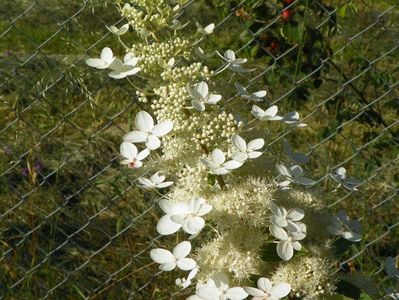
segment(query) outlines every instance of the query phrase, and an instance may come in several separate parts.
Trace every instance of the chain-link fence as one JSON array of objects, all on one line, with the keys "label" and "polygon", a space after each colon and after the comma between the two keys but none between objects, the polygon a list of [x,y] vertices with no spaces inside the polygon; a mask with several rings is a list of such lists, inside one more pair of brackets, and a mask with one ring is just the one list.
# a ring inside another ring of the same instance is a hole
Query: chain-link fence
[{"label": "chain-link fence", "polygon": [[[149,250],[155,246],[159,237],[154,228],[159,216],[154,203],[137,191],[134,176],[119,166],[118,150],[120,139],[138,108],[134,88],[124,81],[113,81],[89,70],[84,63],[87,53],[99,53],[103,46],[117,45],[105,26],[121,22],[114,5],[92,1],[40,0],[5,0],[0,5],[0,144],[2,148],[0,163],[0,222],[1,226],[0,299],[170,299],[172,278],[161,274],[149,258]],[[344,166],[363,181],[358,193],[334,192],[330,206],[332,211],[341,206],[361,220],[364,228],[364,239],[350,254],[346,253],[337,269],[352,273],[363,272],[373,280],[381,275],[381,263],[386,255],[396,256],[399,245],[398,159],[399,61],[399,10],[396,1],[317,1],[296,0],[284,6],[278,1],[216,1],[190,1],[185,8],[185,18],[216,24],[215,35],[199,43],[209,43],[217,49],[229,47],[257,62],[258,72],[245,86],[267,86],[269,104],[279,103],[283,107],[295,107],[309,125],[304,138],[294,137],[292,142],[312,158],[312,171],[320,186],[327,186],[328,171]],[[281,142],[289,130],[269,141],[269,146]],[[295,23],[295,14],[306,21],[306,26]]]}]

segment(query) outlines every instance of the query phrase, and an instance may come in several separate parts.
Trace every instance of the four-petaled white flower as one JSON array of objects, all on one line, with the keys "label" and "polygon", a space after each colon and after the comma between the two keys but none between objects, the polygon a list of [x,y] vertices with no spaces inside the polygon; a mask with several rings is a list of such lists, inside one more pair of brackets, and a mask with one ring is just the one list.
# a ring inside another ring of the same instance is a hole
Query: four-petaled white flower
[{"label": "four-petaled white flower", "polygon": [[159,202],[160,207],[165,214],[158,222],[157,227],[158,234],[169,235],[175,233],[181,228],[186,232],[192,235],[197,235],[201,231],[205,224],[204,218],[201,218],[212,210],[212,205],[207,204],[203,198],[193,198],[186,202],[174,202],[169,200],[163,199]]},{"label": "four-petaled white flower", "polygon": [[361,240],[361,225],[359,221],[355,220],[350,220],[349,216],[347,215],[345,211],[341,210],[332,219],[332,224],[327,227],[327,229],[331,234],[343,237],[345,239],[353,242],[357,242]]},{"label": "four-petaled white flower", "polygon": [[262,121],[275,121],[282,120],[282,117],[278,115],[277,116],[278,111],[278,107],[275,105],[272,106],[265,110],[262,109],[256,105],[253,105],[251,112],[254,117],[261,120]]},{"label": "four-petaled white flower", "polygon": [[164,175],[160,175],[160,172],[155,172],[149,179],[144,177],[139,177],[138,179],[138,183],[139,181],[141,187],[145,189],[154,189],[159,188],[159,189],[168,187],[172,185],[174,181],[167,181],[165,182],[166,177]]},{"label": "four-petaled white flower", "polygon": [[283,176],[286,180],[278,184],[280,188],[284,189],[288,189],[291,182],[307,186],[315,185],[315,181],[311,179],[307,178],[303,176],[303,169],[298,165],[294,165],[287,168],[287,167],[281,164],[277,164],[276,167],[279,174]]},{"label": "four-petaled white flower", "polygon": [[266,96],[267,92],[265,90],[261,90],[253,93],[249,93],[245,87],[238,83],[235,83],[236,88],[241,97],[245,99],[254,101],[255,102],[259,102],[263,100],[262,98]]},{"label": "four-petaled white flower", "polygon": [[192,279],[196,276],[199,270],[198,266],[194,268],[193,268],[188,275],[187,278],[178,278],[175,280],[175,284],[183,289],[187,288],[192,283]]},{"label": "four-petaled white flower", "polygon": [[241,65],[247,62],[247,59],[241,58],[236,58],[235,52],[234,51],[229,49],[225,51],[224,55],[222,55],[217,51],[216,51],[219,56],[224,60],[227,62],[227,68],[234,72],[241,73],[250,72],[254,70],[255,69],[246,69]]},{"label": "four-petaled white flower", "polygon": [[306,234],[306,228],[304,224],[300,222],[299,226],[289,223],[287,226],[287,231],[282,228],[278,226],[274,225],[269,226],[270,233],[275,237],[281,241],[277,245],[277,253],[279,257],[286,261],[290,260],[293,257],[294,249],[298,251],[301,250],[301,245],[299,241],[305,238]]},{"label": "four-petaled white flower", "polygon": [[294,208],[290,209],[287,211],[284,207],[280,207],[275,204],[271,201],[269,203],[269,207],[270,209],[273,214],[271,217],[271,222],[275,225],[281,227],[287,227],[289,223],[293,224],[295,226],[299,226],[298,220],[299,221],[303,219],[305,215],[304,210],[303,210],[299,208]]},{"label": "four-petaled white flower", "polygon": [[120,163],[122,164],[126,164],[130,168],[139,168],[143,165],[142,160],[144,160],[150,153],[149,149],[145,149],[139,152],[138,151],[137,147],[133,144],[129,142],[123,142],[120,146],[120,153],[125,159]]},{"label": "four-petaled white flower", "polygon": [[115,64],[115,66],[119,63],[115,63],[116,58],[113,54],[112,50],[108,47],[106,47],[102,49],[100,56],[100,58],[89,58],[85,61],[88,66],[97,68],[98,69],[104,69],[109,68],[113,69]]},{"label": "four-petaled white flower", "polygon": [[244,162],[248,159],[253,159],[259,157],[263,153],[259,151],[255,151],[261,149],[264,145],[264,139],[261,138],[252,140],[247,144],[244,139],[240,137],[240,136],[236,134],[232,136],[232,141],[233,145],[237,148],[238,151],[234,152],[232,156],[233,160],[239,161],[240,162]]},{"label": "four-petaled white flower", "polygon": [[294,127],[303,127],[307,126],[307,124],[299,122],[299,113],[294,111],[295,112],[290,112],[283,116],[283,122]]},{"label": "four-petaled white flower", "polygon": [[304,164],[308,162],[309,162],[309,158],[304,154],[303,153],[295,152],[293,150],[286,139],[284,139],[284,144],[283,142],[284,150],[289,158],[294,162],[300,164]]},{"label": "four-petaled white flower", "polygon": [[240,287],[229,287],[229,279],[227,275],[223,272],[219,272],[214,275],[208,280],[206,284],[197,284],[196,295],[191,296],[186,300],[240,300],[245,299],[248,295],[244,289]]},{"label": "four-petaled white flower", "polygon": [[135,124],[138,131],[132,131],[123,136],[123,140],[134,143],[145,143],[147,148],[150,150],[154,150],[159,148],[161,144],[160,138],[167,134],[172,130],[173,126],[173,122],[169,120],[163,121],[154,126],[154,121],[151,115],[145,111],[141,111],[136,114],[135,120]]},{"label": "four-petaled white flower", "polygon": [[123,63],[120,59],[115,59],[115,60],[112,65],[112,67],[113,71],[109,73],[109,77],[113,78],[114,79],[120,79],[133,75],[137,73],[141,70],[141,68],[136,66],[138,62],[138,58],[136,57],[131,53],[127,53],[124,57]]},{"label": "four-petaled white flower", "polygon": [[176,246],[173,250],[173,253],[168,250],[160,248],[150,250],[150,256],[155,262],[160,264],[159,268],[163,271],[170,271],[176,268],[176,265],[180,269],[184,271],[192,270],[196,267],[196,263],[193,259],[185,257],[190,253],[191,249],[191,243],[187,241],[183,241]]},{"label": "four-petaled white flower", "polygon": [[208,168],[210,169],[210,172],[216,175],[223,175],[229,173],[231,170],[236,169],[242,166],[243,162],[238,161],[234,160],[235,159],[225,162],[226,158],[224,153],[219,149],[214,149],[211,154],[211,158],[210,159],[206,159],[200,158],[201,162]]},{"label": "four-petaled white flower", "polygon": [[357,187],[361,184],[361,181],[357,179],[348,176],[347,173],[346,169],[343,167],[339,167],[338,169],[331,173],[330,174],[330,175],[335,181],[339,183],[339,185],[343,185],[346,188],[351,191],[358,191]]},{"label": "four-petaled white flower", "polygon": [[396,265],[396,259],[393,257],[387,257],[384,262],[384,269],[389,279],[390,278],[399,279],[399,270]]},{"label": "four-petaled white flower", "polygon": [[193,99],[191,102],[193,107],[197,110],[201,112],[205,110],[205,104],[209,104],[212,105],[216,104],[222,99],[222,95],[213,94],[209,94],[209,91],[207,83],[203,81],[200,82],[192,86],[188,86],[188,88],[187,89],[190,95]]},{"label": "four-petaled white flower", "polygon": [[115,27],[117,26],[112,25],[109,27],[106,28],[112,33],[118,36],[120,36],[126,33],[129,29],[129,23],[125,24],[119,28]]},{"label": "four-petaled white flower", "polygon": [[287,283],[278,283],[273,285],[269,279],[262,277],[257,280],[257,288],[249,287],[244,288],[247,293],[251,296],[253,296],[252,300],[278,300],[285,297],[290,293],[291,289],[291,285]]},{"label": "four-petaled white flower", "polygon": [[204,27],[198,22],[196,22],[197,30],[200,33],[204,35],[208,35],[212,33],[213,33],[214,27],[215,29],[215,24],[213,23],[210,24],[205,27]]}]

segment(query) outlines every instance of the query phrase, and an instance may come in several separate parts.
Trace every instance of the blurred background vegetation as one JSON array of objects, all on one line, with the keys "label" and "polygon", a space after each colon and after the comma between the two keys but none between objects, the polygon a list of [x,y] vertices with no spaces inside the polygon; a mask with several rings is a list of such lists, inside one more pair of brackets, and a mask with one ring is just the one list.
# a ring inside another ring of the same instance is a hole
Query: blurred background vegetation
[{"label": "blurred background vegetation", "polygon": [[[111,46],[117,53],[122,51],[115,39],[107,33],[105,26],[117,22],[120,18],[113,1],[44,0],[4,0],[0,5],[0,258],[0,296],[4,299],[128,299],[170,299],[170,287],[173,277],[162,276],[162,281],[152,276],[158,271],[148,258],[148,251],[158,242],[154,226],[159,214],[152,203],[133,185],[136,174],[119,166],[118,148],[122,134],[131,126],[132,118],[139,105],[135,99],[135,90],[126,81],[111,81],[104,74],[88,69],[84,63],[86,53],[95,57],[104,46]],[[211,37],[203,41],[203,49],[240,49],[239,56],[246,56],[257,69],[255,80],[234,78],[250,90],[267,89],[267,102],[279,104],[283,111],[298,110],[309,126],[298,134],[288,135],[294,148],[310,154],[311,162],[308,168],[313,178],[321,178],[334,166],[341,162],[352,176],[365,180],[358,193],[332,192],[332,183],[325,178],[320,182],[320,189],[327,191],[332,211],[344,207],[352,217],[360,218],[364,228],[363,242],[346,248],[340,268],[347,275],[353,275],[351,281],[375,297],[383,276],[381,265],[385,257],[398,255],[399,243],[398,217],[399,213],[398,189],[399,97],[398,81],[399,77],[399,11],[396,1],[348,0],[250,0],[244,1],[206,0],[194,2],[188,7],[183,19],[199,21],[203,24],[223,22]],[[220,64],[214,56],[209,61]]]}]

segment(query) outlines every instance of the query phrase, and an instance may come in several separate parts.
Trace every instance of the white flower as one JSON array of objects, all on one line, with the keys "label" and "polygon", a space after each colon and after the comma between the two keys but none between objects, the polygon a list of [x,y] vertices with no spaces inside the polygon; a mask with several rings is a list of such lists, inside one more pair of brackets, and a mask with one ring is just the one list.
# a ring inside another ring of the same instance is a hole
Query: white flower
[{"label": "white flower", "polygon": [[127,164],[129,168],[139,168],[143,165],[142,160],[146,158],[149,154],[151,152],[147,149],[145,149],[140,152],[139,153],[137,147],[133,144],[129,142],[123,142],[120,146],[120,153],[125,159],[120,163],[123,164]]},{"label": "white flower", "polygon": [[283,120],[285,123],[294,127],[303,127],[307,126],[307,124],[299,122],[299,113],[297,112],[290,112],[283,116]]},{"label": "white flower", "polygon": [[262,98],[266,96],[267,92],[265,90],[261,90],[250,94],[245,87],[238,83],[235,83],[236,88],[241,97],[245,99],[254,101],[255,102],[259,102],[263,100]]},{"label": "white flower", "polygon": [[248,159],[253,159],[259,157],[263,153],[259,151],[254,151],[261,149],[264,145],[264,139],[261,138],[252,140],[247,144],[246,144],[245,140],[238,135],[237,136],[236,134],[232,136],[232,142],[234,146],[239,150],[235,152],[234,152],[232,156],[233,160],[240,161],[238,162],[243,162],[247,160]]},{"label": "white flower", "polygon": [[[300,229],[295,225],[289,223],[287,227],[288,232],[282,228],[278,226],[273,225],[269,226],[270,233],[275,237],[281,241],[277,245],[277,253],[279,257],[286,261],[290,260],[293,256],[294,249],[298,251],[301,250],[301,245],[299,241],[305,238],[306,234],[306,227]],[[301,223],[301,228],[305,224]]]},{"label": "white flower", "polygon": [[284,139],[284,145],[283,143],[284,149],[288,157],[294,162],[300,164],[304,164],[308,162],[309,162],[309,158],[304,154],[303,153],[295,152],[293,150],[286,139]]},{"label": "white flower", "polygon": [[290,293],[291,289],[291,285],[287,283],[280,283],[273,285],[269,279],[263,277],[258,279],[257,284],[258,288],[248,287],[244,288],[247,293],[251,296],[253,296],[252,300],[278,300],[285,297]]},{"label": "white flower", "polygon": [[186,232],[192,235],[196,235],[201,231],[205,224],[205,220],[201,217],[212,211],[212,205],[207,204],[203,198],[193,198],[186,202],[174,202],[169,200],[163,199],[159,202],[160,207],[166,215],[164,216],[158,221],[157,228],[158,233],[165,235],[169,235],[175,233],[181,228]]},{"label": "white flower", "polygon": [[126,33],[129,29],[129,24],[127,24],[129,23],[125,24],[118,29],[116,26],[112,25],[109,27],[106,28],[112,33],[118,36],[120,36]]},{"label": "white flower", "polygon": [[212,33],[213,33],[214,27],[215,29],[215,25],[216,24],[212,23],[208,25],[204,28],[199,22],[196,22],[197,30],[200,33],[204,35],[208,35]]},{"label": "white flower", "polygon": [[316,183],[313,180],[305,177],[303,177],[303,170],[299,165],[295,165],[291,166],[288,168],[285,166],[281,164],[277,164],[276,167],[279,174],[283,176],[286,180],[278,184],[280,188],[284,189],[288,189],[289,184],[292,182],[303,185],[308,186],[314,185]]},{"label": "white flower", "polygon": [[160,264],[159,268],[163,271],[170,271],[176,268],[176,265],[180,269],[186,271],[191,270],[196,267],[196,263],[193,259],[185,257],[190,253],[191,249],[191,243],[187,241],[183,241],[176,246],[173,250],[173,253],[168,250],[160,248],[150,250],[150,255],[153,261]]},{"label": "white flower", "polygon": [[199,270],[198,266],[194,268],[193,268],[188,275],[187,278],[179,278],[175,280],[175,284],[183,289],[187,288],[192,283],[192,279],[196,276]]},{"label": "white flower", "polygon": [[223,152],[219,149],[214,149],[211,154],[211,159],[206,159],[200,158],[201,162],[208,168],[210,169],[211,173],[215,174],[216,175],[223,175],[229,173],[231,170],[236,169],[242,166],[243,162],[235,161],[237,160],[232,160],[225,162],[226,158]]},{"label": "white flower", "polygon": [[384,269],[389,278],[394,278],[399,279],[399,270],[396,265],[396,259],[392,257],[387,257],[384,262]]},{"label": "white flower", "polygon": [[280,207],[275,204],[271,201],[269,203],[269,207],[273,214],[271,217],[271,222],[275,225],[281,227],[287,227],[290,222],[294,225],[298,225],[298,223],[295,223],[303,219],[305,215],[304,210],[303,210],[299,208],[294,208],[290,209],[287,211],[284,207]]},{"label": "white flower", "polygon": [[152,175],[149,179],[144,177],[139,177],[138,180],[142,188],[147,189],[165,188],[170,186],[174,183],[171,181],[167,181],[165,182],[166,177],[162,175],[160,175],[160,172],[156,172],[156,173]]},{"label": "white flower", "polygon": [[151,115],[145,111],[141,111],[136,114],[135,121],[136,128],[139,130],[135,131],[132,131],[126,134],[123,138],[124,141],[135,143],[145,143],[147,148],[150,150],[154,150],[160,148],[161,142],[159,138],[167,134],[172,130],[173,126],[173,122],[169,120],[163,121],[154,126],[154,121]]},{"label": "white flower", "polygon": [[338,169],[331,173],[330,174],[331,177],[337,182],[338,182],[340,186],[341,184],[346,188],[351,191],[358,191],[357,186],[361,184],[361,181],[357,179],[347,176],[347,172],[345,168],[343,167],[339,167]]},{"label": "white flower", "polygon": [[348,216],[344,210],[340,210],[335,217],[332,218],[332,224],[327,227],[327,229],[331,234],[343,237],[345,239],[353,242],[357,242],[361,240],[361,225],[359,221],[355,220],[350,220],[349,216]]},{"label": "white flower", "polygon": [[235,52],[232,50],[226,50],[223,56],[218,51],[216,51],[219,56],[224,60],[227,62],[227,68],[234,72],[240,73],[244,73],[253,71],[255,69],[246,69],[242,66],[241,65],[247,62],[247,59],[240,58],[236,58]]},{"label": "white flower", "polygon": [[255,105],[253,105],[252,110],[251,112],[254,117],[261,120],[262,121],[275,121],[282,120],[282,117],[277,115],[278,109],[279,108],[275,105],[272,106],[265,110],[264,110],[259,107]]},{"label": "white flower", "polygon": [[103,69],[110,68],[112,69],[116,63],[114,62],[117,60],[112,51],[109,47],[106,47],[102,49],[100,56],[100,58],[89,58],[85,61],[88,66],[97,68],[98,69]]},{"label": "white flower", "polygon": [[194,108],[201,112],[205,110],[205,104],[209,104],[212,105],[216,104],[222,99],[222,95],[213,94],[209,94],[209,91],[207,83],[203,81],[200,82],[192,86],[188,86],[188,88],[187,89],[190,95],[193,99],[191,103]]},{"label": "white flower", "polygon": [[214,275],[210,278],[206,284],[197,284],[196,295],[188,297],[189,300],[239,300],[245,299],[248,295],[243,288],[239,287],[229,287],[229,278],[225,273],[221,272]]},{"label": "white flower", "polygon": [[116,79],[120,79],[133,75],[137,73],[141,70],[141,68],[136,66],[138,62],[138,58],[136,57],[131,53],[127,53],[124,57],[123,63],[120,59],[116,59],[112,66],[113,71],[109,73],[109,77]]}]

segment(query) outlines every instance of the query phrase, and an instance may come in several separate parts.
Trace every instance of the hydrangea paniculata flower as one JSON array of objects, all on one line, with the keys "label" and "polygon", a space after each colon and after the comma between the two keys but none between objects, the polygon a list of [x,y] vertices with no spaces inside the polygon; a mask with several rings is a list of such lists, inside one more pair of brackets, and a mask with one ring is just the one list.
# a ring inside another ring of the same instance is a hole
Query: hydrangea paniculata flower
[{"label": "hydrangea paniculata flower", "polygon": [[287,168],[286,166],[281,164],[277,164],[276,166],[278,173],[284,177],[285,181],[281,182],[278,184],[280,188],[284,189],[288,189],[291,182],[307,186],[311,186],[315,184],[315,181],[306,177],[303,176],[303,169],[298,165],[294,165]]},{"label": "hydrangea paniculata flower", "polygon": [[191,250],[191,243],[187,241],[183,241],[174,248],[172,252],[168,250],[160,248],[150,250],[150,255],[153,261],[160,264],[159,268],[163,271],[171,271],[177,267],[182,270],[187,271],[191,270],[195,268],[197,264],[193,259],[187,257]]},{"label": "hydrangea paniculata flower", "polygon": [[275,105],[272,106],[265,110],[262,109],[256,105],[254,105],[252,106],[252,110],[251,112],[254,117],[261,120],[262,121],[277,121],[282,120],[282,117],[277,115],[278,111],[278,107]]},{"label": "hydrangea paniculata flower", "polygon": [[296,226],[290,223],[289,223],[287,227],[287,231],[280,227],[272,224],[269,228],[271,234],[275,237],[280,240],[277,244],[277,253],[279,257],[286,261],[290,260],[293,257],[294,249],[298,251],[301,250],[302,247],[299,241],[305,238],[306,234]]},{"label": "hydrangea paniculata flower", "polygon": [[287,283],[278,283],[273,285],[271,281],[266,278],[262,277],[257,280],[257,288],[249,287],[244,288],[249,295],[253,297],[252,300],[277,300],[281,299],[285,297],[290,293],[291,289],[291,285]]},{"label": "hydrangea paniculata flower", "polygon": [[202,113],[205,109],[205,104],[214,105],[218,103],[222,98],[222,96],[221,95],[213,94],[209,94],[209,89],[207,83],[203,81],[188,87],[187,89],[190,95],[193,99],[191,103],[194,108]]},{"label": "hydrangea paniculata flower", "polygon": [[259,157],[263,153],[259,151],[255,151],[261,149],[264,145],[265,144],[264,139],[261,138],[252,140],[247,144],[243,138],[236,134],[232,136],[232,142],[235,147],[238,151],[234,152],[232,156],[233,160],[235,160],[240,162],[244,162],[248,159],[253,159]]},{"label": "hydrangea paniculata flower", "polygon": [[172,185],[174,181],[167,181],[165,182],[166,177],[164,175],[160,175],[160,172],[155,172],[150,178],[140,177],[137,179],[140,184],[141,187],[145,189],[154,189],[158,188],[159,189],[168,187]]},{"label": "hydrangea paniculata flower", "polygon": [[359,221],[355,220],[350,220],[349,216],[347,215],[345,211],[341,210],[332,219],[332,224],[327,227],[327,229],[331,234],[343,237],[345,239],[353,242],[357,242],[361,240],[361,225]]},{"label": "hydrangea paniculata flower", "polygon": [[238,83],[235,83],[236,88],[239,95],[243,98],[247,100],[252,100],[250,101],[259,102],[264,100],[262,98],[266,96],[267,92],[265,90],[261,90],[253,93],[249,93],[245,87]]},{"label": "hydrangea paniculata flower", "polygon": [[121,165],[122,164],[128,165],[129,168],[139,168],[143,165],[142,160],[144,160],[150,153],[149,149],[145,149],[139,152],[138,151],[137,147],[133,144],[129,142],[123,142],[120,147],[120,153],[125,159],[121,161]]},{"label": "hydrangea paniculata flower", "polygon": [[333,172],[329,174],[335,181],[339,183],[339,185],[343,185],[346,188],[351,191],[358,191],[357,186],[361,185],[361,181],[357,179],[348,176],[347,173],[346,169],[344,167],[340,167]]},{"label": "hydrangea paniculata flower", "polygon": [[228,173],[232,170],[236,169],[242,166],[243,162],[234,160],[234,159],[226,162],[226,158],[223,152],[219,149],[214,149],[211,154],[211,155],[210,159],[206,159],[200,158],[201,162],[208,168],[210,169],[211,173],[215,174],[216,175],[223,175]]}]

